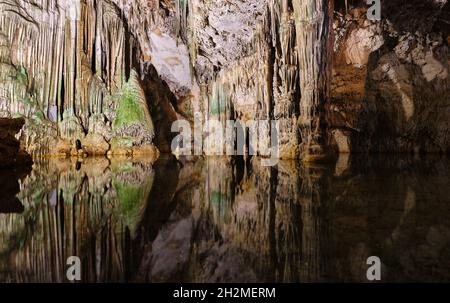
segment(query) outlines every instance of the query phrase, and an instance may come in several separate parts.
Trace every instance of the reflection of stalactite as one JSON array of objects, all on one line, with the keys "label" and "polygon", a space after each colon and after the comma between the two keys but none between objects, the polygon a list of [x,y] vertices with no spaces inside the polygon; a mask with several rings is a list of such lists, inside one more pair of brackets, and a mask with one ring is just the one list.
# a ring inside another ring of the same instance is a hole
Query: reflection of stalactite
[{"label": "reflection of stalactite", "polygon": [[66,260],[69,256],[75,255],[81,258],[83,267],[82,271],[83,281],[123,281],[130,264],[129,243],[135,237],[136,228],[142,219],[153,180],[153,173],[150,162],[141,164],[127,161],[114,161],[110,164],[107,159],[94,159],[80,165],[71,161],[47,160],[37,163],[33,172],[23,183],[19,197],[26,208],[22,215],[7,215],[0,219],[0,274],[1,280],[22,281],[65,282]]},{"label": "reflection of stalactite", "polygon": [[322,195],[326,194],[326,189],[323,188],[321,179],[323,174],[320,170],[311,168],[304,168],[306,171],[302,173],[303,178],[301,188],[302,188],[299,201],[301,208],[302,234],[302,266],[300,272],[300,280],[303,281],[317,282],[321,279],[323,270],[322,249],[323,223],[321,220],[320,212],[323,201]]},{"label": "reflection of stalactite", "polygon": [[[230,216],[229,211],[234,200],[233,174],[230,166],[227,160],[223,159],[207,159],[207,174],[205,182],[205,185],[208,191],[208,202],[211,207],[211,211],[213,212],[214,220],[217,222],[223,222],[228,220]],[[217,175],[216,171],[222,171],[224,174]]]},{"label": "reflection of stalactite", "polygon": [[[196,255],[212,255],[216,258],[230,260],[226,268],[242,270],[242,277],[248,277],[249,281],[254,281],[252,277],[263,277],[273,281],[285,282],[306,281],[316,281],[321,279],[323,264],[321,257],[322,231],[319,211],[322,206],[323,183],[321,170],[310,169],[300,166],[294,162],[280,162],[279,168],[261,167],[258,159],[253,160],[251,171],[238,181],[234,174],[236,164],[226,159],[208,160],[209,173],[205,175],[206,199],[202,207],[203,211],[196,237],[199,242],[195,245],[193,260],[193,273],[197,281],[211,281],[212,278],[230,282],[220,267],[208,274],[209,268],[197,267]],[[217,261],[212,258],[208,262]],[[216,239],[222,239],[218,243]]]}]

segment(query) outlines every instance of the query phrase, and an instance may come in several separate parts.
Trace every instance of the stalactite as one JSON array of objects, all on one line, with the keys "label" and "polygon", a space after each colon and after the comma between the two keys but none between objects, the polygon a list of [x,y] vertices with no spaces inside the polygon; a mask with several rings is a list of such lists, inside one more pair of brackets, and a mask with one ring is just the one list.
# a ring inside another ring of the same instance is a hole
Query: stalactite
[{"label": "stalactite", "polygon": [[[1,32],[6,34],[6,41],[15,52],[10,53],[12,69],[18,76],[18,66],[23,66],[28,79],[22,86],[16,81],[8,82],[9,102],[7,113],[16,112],[27,117],[35,116],[40,120],[49,120],[56,123],[59,134],[65,141],[60,144],[70,149],[76,140],[83,140],[93,129],[102,129],[102,145],[109,144],[113,134],[105,135],[114,122],[117,98],[128,78],[131,67],[138,68],[141,76],[148,70],[145,65],[154,59],[150,35],[174,35],[177,43],[186,43],[190,53],[191,67],[200,87],[199,99],[192,107],[203,111],[205,119],[218,109],[217,116],[222,123],[235,118],[263,120],[273,119],[278,121],[279,129],[278,143],[280,158],[302,158],[306,160],[320,160],[325,154],[327,141],[323,116],[324,106],[329,97],[331,25],[332,1],[322,0],[269,0],[264,3],[242,4],[231,1],[229,9],[239,14],[249,25],[242,25],[248,39],[238,41],[245,44],[228,49],[220,34],[226,34],[227,28],[215,35],[215,27],[220,27],[222,12],[205,17],[209,10],[222,8],[216,4],[201,0],[151,1],[145,4],[127,3],[117,0],[75,0],[56,8],[61,0],[40,0],[42,6],[33,6],[26,0],[13,0],[11,4],[19,14],[3,14]],[[137,42],[135,51],[126,50],[130,42],[130,27]],[[16,100],[30,100],[33,107]],[[175,94],[187,92],[185,86]],[[41,7],[55,8],[47,11]],[[203,32],[203,27],[208,27],[208,32]]]},{"label": "stalactite", "polygon": [[223,67],[203,86],[209,98],[202,101],[210,106],[214,95],[214,87],[229,87],[224,92],[224,97],[234,108],[235,113],[226,115],[225,120],[233,117],[262,120],[273,119],[278,121],[279,128],[278,134],[279,156],[283,158],[301,158],[307,161],[320,160],[327,156],[326,146],[327,140],[324,135],[325,126],[323,122],[324,104],[328,101],[331,63],[331,20],[332,6],[330,1],[286,1],[270,0],[267,5],[262,21],[256,26],[254,36],[247,48],[252,51],[231,65]]},{"label": "stalactite", "polygon": [[323,123],[324,123],[324,104],[328,101],[330,96],[331,72],[331,61],[333,46],[332,41],[332,29],[333,1],[325,0],[318,0],[314,1],[293,1],[296,29],[297,44],[299,51],[299,66],[301,98],[300,105],[300,119],[299,123],[303,146],[301,150],[303,159],[309,161],[319,160],[326,155],[325,147],[326,141]]},{"label": "stalactite", "polygon": [[[29,153],[38,154],[44,151],[52,153],[77,153],[74,149],[76,140],[80,140],[87,149],[105,153],[109,150],[108,143],[112,136],[110,128],[114,116],[110,110],[117,107],[116,100],[112,96],[120,92],[125,81],[125,50],[126,28],[120,12],[116,5],[107,0],[77,0],[66,2],[59,0],[40,0],[35,3],[27,0],[14,0],[9,2],[1,3],[0,40],[2,47],[2,64],[7,64],[10,69],[3,69],[0,73],[0,90],[2,94],[1,115],[20,115],[29,119],[21,137],[29,143]],[[52,131],[55,127],[58,132],[56,137]],[[17,13],[9,13],[4,7]],[[10,48],[9,53],[3,46]],[[102,148],[96,148],[96,143]],[[100,132],[89,133],[96,130]],[[130,59],[127,64],[132,64]]]}]

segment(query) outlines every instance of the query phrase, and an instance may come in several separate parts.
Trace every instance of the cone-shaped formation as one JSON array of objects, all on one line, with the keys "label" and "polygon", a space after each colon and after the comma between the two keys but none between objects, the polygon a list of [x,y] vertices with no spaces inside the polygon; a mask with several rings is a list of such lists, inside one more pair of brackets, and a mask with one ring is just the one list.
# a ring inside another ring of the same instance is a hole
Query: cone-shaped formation
[{"label": "cone-shaped formation", "polygon": [[23,133],[23,138],[29,151],[34,154],[68,154],[72,153],[105,154],[109,151],[113,137],[120,139],[128,132],[133,132],[127,129],[115,130],[113,126],[116,121],[118,109],[123,108],[124,104],[132,111],[139,111],[141,120],[131,125],[121,125],[126,128],[142,124],[140,136],[146,139],[138,139],[125,146],[132,153],[131,147],[151,145],[154,132],[146,102],[139,95],[142,90],[136,76],[129,80],[132,67],[132,40],[118,8],[108,1],[98,0],[42,0],[36,1],[14,0],[0,3],[0,36],[2,69],[0,76],[1,105],[0,112],[1,116],[22,116],[27,118],[27,124]]}]

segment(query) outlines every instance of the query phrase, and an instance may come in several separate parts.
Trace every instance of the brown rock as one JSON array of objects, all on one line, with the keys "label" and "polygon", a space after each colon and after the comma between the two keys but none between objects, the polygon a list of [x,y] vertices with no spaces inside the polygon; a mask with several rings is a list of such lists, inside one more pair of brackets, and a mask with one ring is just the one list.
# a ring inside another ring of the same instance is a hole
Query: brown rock
[{"label": "brown rock", "polygon": [[24,119],[8,119],[0,118],[0,168],[12,167],[15,166],[30,165],[32,162],[31,158],[26,152],[22,151],[20,145],[19,141],[14,137],[20,130],[25,123]]},{"label": "brown rock", "polygon": [[21,150],[19,141],[15,138],[15,134],[18,133],[24,124],[24,119],[0,119],[0,183],[2,186],[2,195],[0,195],[0,213],[19,213],[23,211],[23,206],[16,197],[16,195],[20,189],[17,180],[28,174],[31,170],[32,159],[27,153]]},{"label": "brown rock", "polygon": [[90,156],[102,155],[106,155],[109,149],[110,149],[110,145],[106,141],[103,136],[93,133],[95,134],[88,134],[82,142],[82,147],[83,151],[87,153]]}]

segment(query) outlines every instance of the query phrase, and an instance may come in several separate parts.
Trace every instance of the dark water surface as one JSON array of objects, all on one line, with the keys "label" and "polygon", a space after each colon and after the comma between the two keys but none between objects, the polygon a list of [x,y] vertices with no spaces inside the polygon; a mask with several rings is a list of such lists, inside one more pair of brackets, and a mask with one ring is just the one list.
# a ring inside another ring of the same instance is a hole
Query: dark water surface
[{"label": "dark water surface", "polygon": [[262,167],[258,159],[245,160],[240,159],[210,158],[189,162],[179,162],[173,158],[163,157],[155,162],[105,158],[36,160],[32,173],[20,182],[20,191],[15,202],[0,196],[0,281],[66,282],[66,261],[69,256],[80,256],[83,282],[127,281],[146,282],[184,281],[195,282],[265,282],[366,281],[367,257],[378,256],[382,262],[382,282],[450,281],[450,161],[446,158],[373,157],[368,160],[342,156],[336,165],[307,167],[295,162],[283,161],[276,167]]}]

